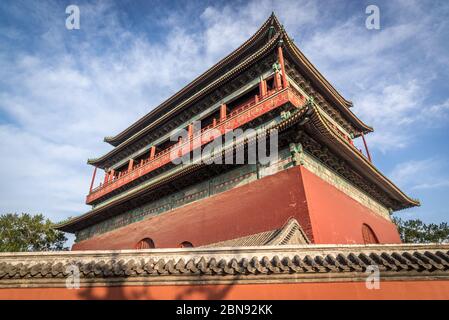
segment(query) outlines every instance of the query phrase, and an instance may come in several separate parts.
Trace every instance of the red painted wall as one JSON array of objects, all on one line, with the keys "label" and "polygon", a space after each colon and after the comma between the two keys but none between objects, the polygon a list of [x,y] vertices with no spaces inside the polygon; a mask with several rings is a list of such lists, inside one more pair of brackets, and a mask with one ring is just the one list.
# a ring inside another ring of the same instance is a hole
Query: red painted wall
[{"label": "red painted wall", "polygon": [[449,281],[439,280],[429,281],[382,281],[378,290],[371,290],[367,289],[364,282],[334,282],[312,283],[270,284],[243,284],[221,285],[139,286],[101,287],[82,288],[78,290],[62,288],[14,288],[0,289],[0,299],[51,299],[55,300],[68,299],[175,299],[293,299],[301,300],[310,299],[416,299],[449,299]]},{"label": "red painted wall", "polygon": [[303,167],[300,167],[301,174],[306,196],[310,218],[312,222],[314,238],[314,242],[318,244],[364,244],[362,233],[362,225],[366,224],[371,227],[380,243],[401,243],[400,237],[395,224],[380,216],[334,187],[311,172]]},{"label": "red painted wall", "polygon": [[157,248],[178,247],[181,242],[188,241],[197,246],[244,236],[278,228],[285,224],[290,217],[296,218],[312,242],[317,243],[343,244],[348,243],[363,243],[362,232],[362,224],[366,223],[373,229],[380,243],[400,243],[399,236],[394,224],[381,217],[315,175],[303,167],[295,167],[216,195],[185,206],[74,244],[72,250],[123,249],[132,249],[142,238],[151,238]]},{"label": "red painted wall", "polygon": [[279,173],[227,191],[176,209],[74,244],[72,250],[119,249],[132,249],[140,239],[150,237],[158,248],[178,247],[181,242],[188,241],[197,246],[235,238],[278,228],[287,222],[290,217],[295,217],[303,227],[305,231],[311,232],[304,192],[301,182],[300,172],[296,167]]}]

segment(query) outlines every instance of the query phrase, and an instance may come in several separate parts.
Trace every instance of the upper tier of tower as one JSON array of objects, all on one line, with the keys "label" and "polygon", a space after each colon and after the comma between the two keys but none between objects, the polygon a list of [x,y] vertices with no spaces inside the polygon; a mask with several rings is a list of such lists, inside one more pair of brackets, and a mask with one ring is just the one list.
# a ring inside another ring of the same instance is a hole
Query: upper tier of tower
[{"label": "upper tier of tower", "polygon": [[209,97],[212,103],[226,100],[230,93],[222,89],[244,71],[252,67],[254,63],[260,60],[275,51],[280,41],[283,45],[288,77],[295,77],[294,70],[299,70],[304,82],[304,86],[311,86],[315,88],[320,97],[327,106],[327,110],[330,116],[344,127],[351,137],[357,137],[362,133],[369,133],[373,129],[358,119],[350,109],[352,103],[344,98],[321,74],[310,62],[292,41],[273,13],[252,37],[251,37],[238,48],[194,80],[178,92],[120,133],[112,137],[106,137],[105,141],[116,147],[108,153],[95,159],[89,159],[88,163],[100,168],[109,168],[119,162],[138,149],[141,144],[152,143],[151,136],[156,141],[164,130],[172,130],[185,123],[181,121],[174,121],[177,116],[186,117],[195,117],[195,110]]}]

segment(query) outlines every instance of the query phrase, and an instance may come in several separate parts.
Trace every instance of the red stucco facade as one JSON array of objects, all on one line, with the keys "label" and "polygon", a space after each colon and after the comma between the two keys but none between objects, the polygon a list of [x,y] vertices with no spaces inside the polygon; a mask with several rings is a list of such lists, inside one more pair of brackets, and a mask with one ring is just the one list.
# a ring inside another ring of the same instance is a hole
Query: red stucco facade
[{"label": "red stucco facade", "polygon": [[362,225],[367,224],[372,228],[380,243],[401,243],[395,224],[380,216],[303,167],[297,166],[200,201],[185,206],[74,244],[72,250],[125,249],[133,249],[141,239],[150,238],[154,241],[156,248],[178,247],[184,240],[198,246],[280,228],[290,217],[296,218],[311,241],[320,244],[363,244]]},{"label": "red stucco facade", "polygon": [[358,202],[328,183],[306,169],[301,167],[301,178],[304,186],[310,220],[312,221],[314,243],[319,244],[363,244],[362,228],[363,224],[368,225],[374,231],[379,243],[401,243],[399,234],[395,225]]},{"label": "red stucco facade", "polygon": [[255,284],[213,285],[192,285],[140,286],[95,287],[72,290],[64,288],[22,288],[0,289],[0,299],[52,299],[56,300],[65,299],[166,299],[254,299],[297,299],[301,300],[314,299],[335,299],[339,300],[352,299],[447,299],[449,295],[449,281],[442,280],[426,281],[419,281],[409,280],[407,281],[383,281],[378,290],[371,290],[367,289],[364,282],[333,282],[313,283]]}]

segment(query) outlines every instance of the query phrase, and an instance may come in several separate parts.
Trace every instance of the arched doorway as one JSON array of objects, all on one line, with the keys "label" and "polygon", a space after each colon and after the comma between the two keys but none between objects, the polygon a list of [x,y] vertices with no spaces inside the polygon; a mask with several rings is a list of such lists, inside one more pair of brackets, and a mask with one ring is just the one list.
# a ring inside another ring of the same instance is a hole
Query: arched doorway
[{"label": "arched doorway", "polygon": [[365,244],[375,244],[379,243],[378,239],[374,232],[370,226],[366,224],[363,224],[362,227],[362,233],[363,239]]},{"label": "arched doorway", "polygon": [[136,244],[136,249],[148,249],[155,248],[155,245],[153,240],[149,238],[145,238],[141,240]]},{"label": "arched doorway", "polygon": [[179,247],[184,248],[188,248],[193,247],[193,244],[191,242],[186,241],[182,242],[179,246]]}]

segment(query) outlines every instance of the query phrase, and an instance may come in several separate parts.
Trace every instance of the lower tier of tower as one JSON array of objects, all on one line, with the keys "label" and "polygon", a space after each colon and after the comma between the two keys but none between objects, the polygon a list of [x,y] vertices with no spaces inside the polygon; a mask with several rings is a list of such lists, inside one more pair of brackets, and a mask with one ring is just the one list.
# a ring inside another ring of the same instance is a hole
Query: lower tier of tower
[{"label": "lower tier of tower", "polygon": [[400,243],[400,238],[396,227],[387,214],[363,199],[356,189],[352,190],[344,185],[344,181],[334,181],[325,174],[313,170],[312,166],[299,165],[276,173],[186,205],[124,226],[77,242],[73,246],[72,250],[135,249],[143,239],[150,240],[155,248],[181,247],[184,242],[197,247],[228,240],[243,237],[281,228],[292,218],[296,219],[311,243],[322,244]]}]

